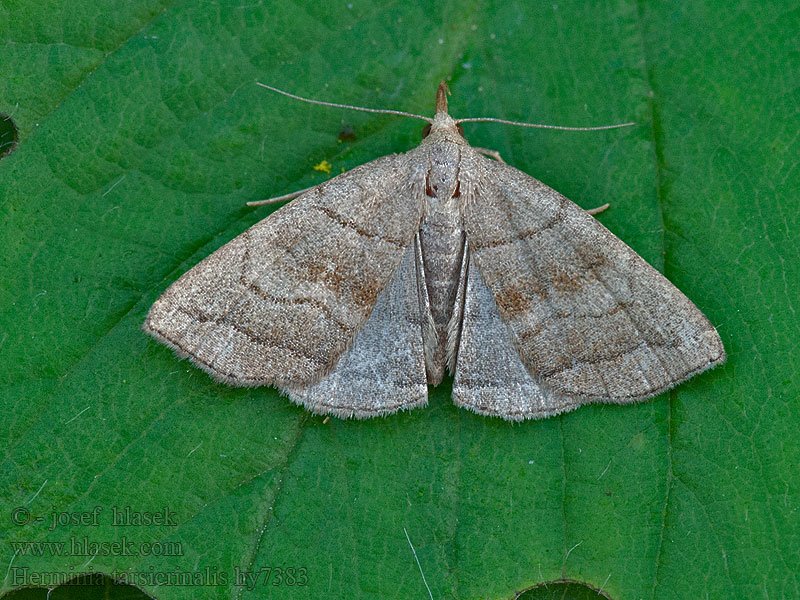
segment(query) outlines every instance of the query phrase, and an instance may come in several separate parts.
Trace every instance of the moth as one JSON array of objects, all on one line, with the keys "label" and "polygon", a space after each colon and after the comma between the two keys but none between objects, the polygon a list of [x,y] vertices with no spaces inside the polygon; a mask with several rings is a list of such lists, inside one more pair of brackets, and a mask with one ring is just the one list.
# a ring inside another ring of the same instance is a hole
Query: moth
[{"label": "moth", "polygon": [[723,344],[714,326],[684,294],[588,213],[545,184],[467,144],[460,123],[487,119],[453,119],[448,113],[446,83],[437,89],[435,116],[431,119],[398,111],[371,111],[414,116],[428,121],[422,143],[410,152],[381,157],[299,193],[293,200],[222,247],[175,281],[151,307],[143,330],[220,381],[235,386],[276,386],[297,403],[316,413],[361,419],[426,405],[428,388],[441,382],[446,370],[453,374],[452,401],[479,414],[514,420],[549,417],[591,402],[627,404],[654,396],[726,359]]}]

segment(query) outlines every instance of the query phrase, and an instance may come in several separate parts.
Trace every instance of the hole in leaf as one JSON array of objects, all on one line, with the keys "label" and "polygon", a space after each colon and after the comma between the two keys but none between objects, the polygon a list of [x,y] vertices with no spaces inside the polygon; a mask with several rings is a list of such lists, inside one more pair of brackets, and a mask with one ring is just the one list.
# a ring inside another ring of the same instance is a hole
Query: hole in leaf
[{"label": "hole in leaf", "polygon": [[1,158],[9,154],[16,148],[18,141],[18,130],[13,120],[6,114],[0,113],[0,158]]},{"label": "hole in leaf", "polygon": [[570,580],[559,580],[538,584],[519,593],[514,598],[514,600],[613,600],[610,596],[601,590],[584,583]]},{"label": "hole in leaf", "polygon": [[[101,573],[90,573],[79,575],[53,587],[21,587],[10,591],[0,597],[3,600],[154,600],[134,585],[119,582]],[[28,574],[33,582],[33,575],[44,578],[48,573],[35,573],[31,571]],[[50,573],[53,579],[57,579],[58,573]]]}]

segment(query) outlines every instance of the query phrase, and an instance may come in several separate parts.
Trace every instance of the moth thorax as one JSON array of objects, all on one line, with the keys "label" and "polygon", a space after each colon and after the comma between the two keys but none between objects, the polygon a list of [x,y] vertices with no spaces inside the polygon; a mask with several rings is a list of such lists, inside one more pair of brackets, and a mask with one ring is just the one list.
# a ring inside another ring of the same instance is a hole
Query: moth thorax
[{"label": "moth thorax", "polygon": [[435,205],[443,205],[450,204],[453,199],[460,197],[460,187],[458,181],[458,161],[453,159],[456,157],[438,157],[431,161],[431,165],[426,176],[426,195],[429,199],[429,203]]}]

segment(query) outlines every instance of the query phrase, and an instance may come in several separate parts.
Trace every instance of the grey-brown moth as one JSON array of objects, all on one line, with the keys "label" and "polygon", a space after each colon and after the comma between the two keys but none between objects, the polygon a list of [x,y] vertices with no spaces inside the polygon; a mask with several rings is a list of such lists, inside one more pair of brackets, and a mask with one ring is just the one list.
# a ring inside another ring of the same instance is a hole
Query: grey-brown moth
[{"label": "grey-brown moth", "polygon": [[297,198],[219,249],[174,282],[151,307],[143,330],[222,382],[238,386],[275,386],[312,412],[365,419],[427,404],[428,386],[439,384],[446,370],[453,374],[452,400],[478,413],[513,420],[548,417],[590,402],[629,403],[649,398],[725,360],[725,352],[717,331],[699,309],[669,281],[583,209],[534,178],[468,145],[459,123],[447,114],[447,85],[439,85],[435,115],[422,142],[409,153],[381,157],[300,193]]}]

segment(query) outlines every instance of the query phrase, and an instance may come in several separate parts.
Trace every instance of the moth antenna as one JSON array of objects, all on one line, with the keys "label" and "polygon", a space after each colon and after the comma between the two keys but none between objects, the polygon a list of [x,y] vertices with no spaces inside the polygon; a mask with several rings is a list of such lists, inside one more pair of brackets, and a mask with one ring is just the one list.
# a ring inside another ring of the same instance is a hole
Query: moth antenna
[{"label": "moth antenna", "polygon": [[455,120],[459,124],[469,122],[493,122],[515,126],[536,128],[571,131],[592,131],[605,130],[625,127],[635,125],[635,122],[629,122],[618,124],[602,126],[586,127],[573,127],[520,122],[488,117],[480,117],[478,118],[468,118]]},{"label": "moth antenna", "polygon": [[371,113],[388,114],[409,117],[423,120],[429,123],[433,123],[432,119],[419,115],[402,111],[387,109],[378,109],[342,104],[316,100],[302,97],[259,82],[255,83],[260,86],[294,99],[313,104],[331,107],[348,109]]}]

